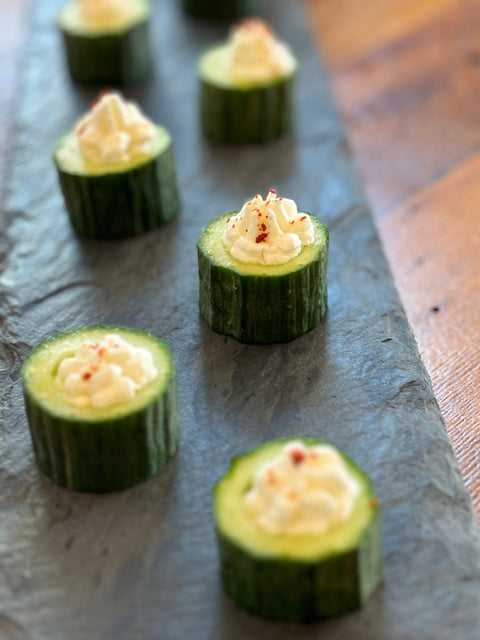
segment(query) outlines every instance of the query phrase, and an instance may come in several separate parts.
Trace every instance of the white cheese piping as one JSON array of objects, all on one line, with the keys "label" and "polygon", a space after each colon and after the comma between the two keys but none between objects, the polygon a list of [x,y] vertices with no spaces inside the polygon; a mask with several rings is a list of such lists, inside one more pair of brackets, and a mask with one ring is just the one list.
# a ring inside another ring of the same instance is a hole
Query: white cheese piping
[{"label": "white cheese piping", "polygon": [[333,446],[324,444],[307,447],[300,441],[291,441],[285,445],[277,457],[259,467],[255,475],[252,486],[244,497],[244,504],[248,515],[259,529],[272,534],[301,535],[319,534],[327,531],[333,526],[346,520],[352,512],[360,492],[360,485],[352,476],[342,457]]},{"label": "white cheese piping", "polygon": [[136,104],[124,101],[119,93],[110,92],[103,95],[90,111],[75,125],[75,131],[81,155],[88,163],[97,164],[126,163],[142,155],[150,153],[152,149],[152,143],[156,130],[155,125],[144,116]]},{"label": "white cheese piping", "polygon": [[64,392],[69,402],[77,406],[104,408],[131,400],[137,392],[158,376],[151,352],[142,347],[135,347],[116,334],[107,334],[99,343],[85,342],[78,348],[74,356],[65,358],[60,363],[56,379],[58,389]]},{"label": "white cheese piping", "polygon": [[298,211],[295,201],[278,197],[275,191],[271,190],[264,201],[260,194],[244,205],[238,214],[228,219],[223,237],[223,241],[225,248],[233,258],[246,263],[255,263],[265,265],[284,264],[299,254],[303,247],[314,242],[315,234],[313,224],[309,215]]},{"label": "white cheese piping", "polygon": [[295,58],[286,44],[278,40],[269,25],[259,19],[249,18],[240,22],[233,27],[227,45],[226,61],[228,74],[233,78],[240,81],[268,81],[277,77],[287,75],[296,67]]}]

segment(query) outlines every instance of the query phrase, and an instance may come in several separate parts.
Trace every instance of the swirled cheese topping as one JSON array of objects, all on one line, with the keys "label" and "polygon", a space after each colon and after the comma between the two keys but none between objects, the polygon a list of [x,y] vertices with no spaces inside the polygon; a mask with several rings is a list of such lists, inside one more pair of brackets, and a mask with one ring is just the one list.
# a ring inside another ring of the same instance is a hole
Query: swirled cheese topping
[{"label": "swirled cheese topping", "polygon": [[156,130],[155,125],[144,116],[137,105],[132,102],[127,102],[122,99],[121,95],[115,92],[110,92],[103,95],[90,111],[76,124],[75,131],[81,155],[87,162],[98,165],[103,164],[126,163],[142,155],[150,153],[152,149],[152,142]]},{"label": "swirled cheese topping", "polygon": [[335,525],[346,520],[352,512],[360,492],[360,485],[352,476],[342,457],[333,446],[325,444],[306,447],[302,441],[291,441],[285,445],[278,456],[258,469],[254,478],[252,486],[244,496],[244,504],[248,515],[259,529],[272,534],[305,535],[324,533]]},{"label": "swirled cheese topping", "polygon": [[77,406],[104,408],[133,399],[137,391],[143,388],[158,375],[151,352],[142,347],[135,347],[116,334],[108,334],[99,343],[85,342],[78,348],[74,356],[65,358],[61,361],[56,378],[57,387],[66,394],[68,401]]},{"label": "swirled cheese topping", "polygon": [[242,21],[233,27],[227,44],[228,50],[227,62],[229,75],[234,78],[240,80],[268,81],[273,78],[289,74],[296,66],[295,58],[286,44],[278,40],[269,25],[258,19],[250,18]]},{"label": "swirled cheese topping", "polygon": [[79,4],[79,11],[81,16],[86,22],[97,23],[107,23],[119,18],[118,17],[131,12],[129,0],[78,0]]},{"label": "swirled cheese topping", "polygon": [[242,262],[269,265],[283,264],[298,255],[303,247],[313,243],[315,235],[313,224],[309,215],[298,211],[295,201],[279,197],[274,190],[270,190],[265,200],[259,195],[244,205],[238,214],[229,218],[226,227],[223,237],[224,246],[231,256]]}]

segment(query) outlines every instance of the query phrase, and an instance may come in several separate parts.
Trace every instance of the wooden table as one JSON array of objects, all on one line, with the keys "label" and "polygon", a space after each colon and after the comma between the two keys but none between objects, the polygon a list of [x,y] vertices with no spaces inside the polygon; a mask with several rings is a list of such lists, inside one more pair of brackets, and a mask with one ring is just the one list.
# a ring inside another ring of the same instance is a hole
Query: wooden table
[{"label": "wooden table", "polygon": [[[478,36],[480,5],[476,0],[372,0],[365,4],[357,0],[304,0],[310,23],[332,79],[332,85],[391,268],[424,361],[477,512],[480,518],[480,399],[478,393],[480,377],[480,133],[480,40]],[[4,173],[7,162],[14,100],[18,87],[19,56],[24,28],[25,0],[0,0],[0,56],[0,176]]]}]

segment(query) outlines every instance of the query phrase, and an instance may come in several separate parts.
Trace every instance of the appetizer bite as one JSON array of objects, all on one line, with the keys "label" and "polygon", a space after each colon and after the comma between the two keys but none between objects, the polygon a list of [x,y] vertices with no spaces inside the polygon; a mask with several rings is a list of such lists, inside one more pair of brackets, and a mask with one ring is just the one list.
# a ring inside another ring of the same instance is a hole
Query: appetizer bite
[{"label": "appetizer bite", "polygon": [[201,123],[206,136],[214,141],[225,143],[263,143],[276,138],[292,127],[294,82],[297,67],[296,59],[288,47],[277,39],[269,26],[261,20],[248,18],[234,26],[227,42],[213,47],[203,54],[199,62]]},{"label": "appetizer bite", "polygon": [[179,419],[176,374],[174,359],[166,343],[147,332],[122,326],[94,325],[57,335],[37,346],[26,359],[21,370],[25,406],[36,460],[42,472],[58,485],[76,491],[105,492],[126,489],[156,474],[175,453],[179,439]]},{"label": "appetizer bite", "polygon": [[227,213],[208,224],[198,240],[198,257],[200,298],[200,314],[216,332],[233,337],[242,342],[262,344],[290,341],[318,325],[327,308],[328,229],[317,217],[297,210],[296,202],[279,196],[271,189],[265,200],[259,195],[247,202],[239,212]]},{"label": "appetizer bite", "polygon": [[79,234],[97,239],[111,239],[135,236],[156,228],[171,220],[178,211],[178,195],[172,143],[169,133],[162,127],[151,122],[133,102],[124,101],[120,94],[108,91],[93,106],[90,112],[82,117],[71,132],[62,138],[55,151],[54,158],[66,206],[72,225]]},{"label": "appetizer bite", "polygon": [[304,438],[271,441],[233,459],[229,470],[217,483],[214,489],[214,519],[220,553],[222,577],[225,590],[238,604],[263,617],[280,620],[304,622],[337,615],[361,607],[369,598],[381,580],[382,563],[380,510],[370,479],[346,454],[325,441]]},{"label": "appetizer bite", "polygon": [[58,19],[58,24],[63,36],[68,67],[73,80],[78,83],[93,85],[122,85],[146,79],[150,74],[152,66],[149,38],[149,27],[150,9],[146,0],[72,0],[61,12]]}]

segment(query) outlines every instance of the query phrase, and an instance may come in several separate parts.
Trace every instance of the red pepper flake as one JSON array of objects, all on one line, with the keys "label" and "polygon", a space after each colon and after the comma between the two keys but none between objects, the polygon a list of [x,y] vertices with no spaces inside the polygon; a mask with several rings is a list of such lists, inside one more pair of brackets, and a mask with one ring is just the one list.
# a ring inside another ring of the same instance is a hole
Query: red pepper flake
[{"label": "red pepper flake", "polygon": [[307,216],[302,216],[300,219],[300,221],[302,221],[306,220]]},{"label": "red pepper flake", "polygon": [[257,236],[255,241],[257,244],[262,242],[267,238],[269,234],[267,233],[262,233]]},{"label": "red pepper flake", "polygon": [[85,381],[89,380],[91,376],[91,373],[87,372],[86,372],[82,375],[82,379]]},{"label": "red pepper flake", "polygon": [[227,223],[229,223],[231,219],[230,216],[227,220]]},{"label": "red pepper flake", "polygon": [[275,189],[271,188],[270,187],[269,193],[271,193],[275,195],[277,195],[277,191]]},{"label": "red pepper flake", "polygon": [[233,223],[232,228],[235,228],[235,224],[234,225]]},{"label": "red pepper flake", "polygon": [[106,354],[107,350],[105,347],[101,347],[98,352],[99,357],[103,357]]},{"label": "red pepper flake", "polygon": [[293,463],[295,464],[299,464],[304,461],[306,456],[304,452],[300,449],[293,449],[290,453],[290,457]]},{"label": "red pepper flake", "polygon": [[262,231],[266,231],[266,224],[264,223],[263,222],[260,226],[262,230]]},{"label": "red pepper flake", "polygon": [[292,226],[295,222],[294,220],[290,220],[289,222]]},{"label": "red pepper flake", "polygon": [[374,499],[370,499],[368,505],[372,508],[376,508],[378,505],[379,507],[380,502],[378,498],[372,498]]}]

